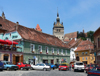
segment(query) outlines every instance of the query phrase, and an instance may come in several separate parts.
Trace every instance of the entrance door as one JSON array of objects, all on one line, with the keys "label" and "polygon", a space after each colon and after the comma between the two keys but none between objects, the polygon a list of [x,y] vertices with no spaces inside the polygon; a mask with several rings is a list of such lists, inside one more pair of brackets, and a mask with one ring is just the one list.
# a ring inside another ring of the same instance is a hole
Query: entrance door
[{"label": "entrance door", "polygon": [[8,61],[9,57],[9,55],[8,54],[4,54],[4,61]]},{"label": "entrance door", "polygon": [[43,60],[43,63],[48,63],[48,60]]},{"label": "entrance door", "polygon": [[51,64],[54,64],[54,60],[51,60]]},{"label": "entrance door", "polygon": [[77,55],[76,60],[79,61],[79,56],[78,57]]},{"label": "entrance door", "polygon": [[19,63],[19,56],[16,56],[16,65],[17,63],[18,61]]},{"label": "entrance door", "polygon": [[56,59],[56,63],[59,64],[59,59]]}]

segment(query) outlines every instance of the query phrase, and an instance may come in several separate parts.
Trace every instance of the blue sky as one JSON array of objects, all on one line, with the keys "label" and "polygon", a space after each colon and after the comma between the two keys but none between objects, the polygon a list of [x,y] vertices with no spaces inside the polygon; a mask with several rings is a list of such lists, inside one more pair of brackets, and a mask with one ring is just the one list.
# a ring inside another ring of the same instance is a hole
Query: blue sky
[{"label": "blue sky", "polygon": [[35,28],[38,23],[40,26],[40,27],[44,33],[51,34],[52,36],[53,32],[53,24],[56,20],[57,14],[57,8],[58,6],[58,11],[60,19],[60,22],[63,22],[64,28],[64,34],[79,31],[79,32],[83,31],[83,27],[86,33],[87,32],[91,30],[94,31],[100,27],[100,0],[0,0],[0,13],[1,15],[3,10],[7,19],[13,22],[17,22],[18,21],[20,25],[22,25],[31,28]]}]

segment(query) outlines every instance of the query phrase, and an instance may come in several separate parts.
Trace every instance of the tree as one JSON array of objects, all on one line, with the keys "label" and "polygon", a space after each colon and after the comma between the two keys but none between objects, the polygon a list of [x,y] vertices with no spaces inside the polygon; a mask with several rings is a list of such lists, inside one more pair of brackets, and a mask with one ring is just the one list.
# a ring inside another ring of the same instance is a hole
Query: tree
[{"label": "tree", "polygon": [[94,31],[88,31],[87,34],[87,38],[90,38],[92,42],[94,39],[93,37]]},{"label": "tree", "polygon": [[85,33],[81,32],[77,32],[77,38],[81,38],[82,40],[86,40],[86,38]]}]

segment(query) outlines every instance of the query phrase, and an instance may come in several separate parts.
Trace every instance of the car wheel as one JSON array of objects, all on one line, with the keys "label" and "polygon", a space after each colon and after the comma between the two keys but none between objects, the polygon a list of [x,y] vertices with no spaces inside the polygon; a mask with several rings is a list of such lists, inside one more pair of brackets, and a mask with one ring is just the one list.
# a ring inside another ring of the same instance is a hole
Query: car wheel
[{"label": "car wheel", "polygon": [[75,68],[74,71],[75,72],[76,72]]},{"label": "car wheel", "polygon": [[21,69],[22,70],[23,70],[22,66]]},{"label": "car wheel", "polygon": [[27,69],[25,70],[30,70],[28,69]]},{"label": "car wheel", "polygon": [[16,69],[15,70],[16,72]]},{"label": "car wheel", "polygon": [[11,69],[8,67],[7,70],[8,71]]},{"label": "car wheel", "polygon": [[45,71],[46,71],[46,68],[42,69]]}]

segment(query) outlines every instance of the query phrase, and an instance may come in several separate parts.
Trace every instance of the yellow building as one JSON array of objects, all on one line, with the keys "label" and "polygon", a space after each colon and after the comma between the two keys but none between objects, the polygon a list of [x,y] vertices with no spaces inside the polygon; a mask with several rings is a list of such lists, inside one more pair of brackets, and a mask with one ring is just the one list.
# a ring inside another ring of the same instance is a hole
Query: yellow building
[{"label": "yellow building", "polygon": [[94,54],[91,53],[91,52],[94,48],[93,44],[89,41],[87,40],[85,41],[81,41],[76,50],[75,51],[76,60],[79,61],[83,62],[85,64],[90,64],[90,63],[94,64],[95,60],[95,58]]}]

